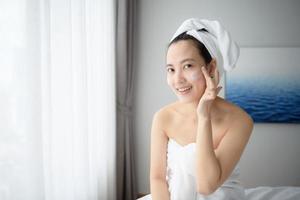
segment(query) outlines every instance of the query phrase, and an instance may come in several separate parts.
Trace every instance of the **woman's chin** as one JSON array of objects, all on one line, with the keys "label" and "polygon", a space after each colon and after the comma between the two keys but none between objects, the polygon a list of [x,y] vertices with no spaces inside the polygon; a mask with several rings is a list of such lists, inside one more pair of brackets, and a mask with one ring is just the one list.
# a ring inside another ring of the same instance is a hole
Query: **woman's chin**
[{"label": "woman's chin", "polygon": [[178,100],[183,103],[189,103],[197,101],[198,103],[199,99],[200,98],[192,97],[188,97],[178,96]]}]

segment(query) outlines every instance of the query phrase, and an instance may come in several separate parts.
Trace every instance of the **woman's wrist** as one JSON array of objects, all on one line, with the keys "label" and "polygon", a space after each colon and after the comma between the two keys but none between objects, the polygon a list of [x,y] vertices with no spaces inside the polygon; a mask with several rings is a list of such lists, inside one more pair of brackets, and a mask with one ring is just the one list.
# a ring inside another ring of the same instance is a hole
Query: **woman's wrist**
[{"label": "woman's wrist", "polygon": [[197,116],[198,122],[203,122],[204,121],[211,120],[211,115],[209,114],[198,114]]}]

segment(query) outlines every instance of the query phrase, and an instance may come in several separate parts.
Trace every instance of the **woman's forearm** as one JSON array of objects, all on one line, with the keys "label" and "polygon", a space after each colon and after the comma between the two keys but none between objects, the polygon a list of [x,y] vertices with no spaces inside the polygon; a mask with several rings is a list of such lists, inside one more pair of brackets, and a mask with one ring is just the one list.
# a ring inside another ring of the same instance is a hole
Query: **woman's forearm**
[{"label": "woman's forearm", "polygon": [[168,188],[166,180],[158,179],[152,179],[150,183],[152,200],[170,200]]},{"label": "woman's forearm", "polygon": [[211,119],[210,117],[204,117],[202,118],[198,118],[197,136],[196,143],[196,172],[197,188],[198,192],[205,194],[209,194],[215,190],[215,187],[219,181],[221,174],[221,170],[219,162],[215,154],[213,146],[212,130]]}]

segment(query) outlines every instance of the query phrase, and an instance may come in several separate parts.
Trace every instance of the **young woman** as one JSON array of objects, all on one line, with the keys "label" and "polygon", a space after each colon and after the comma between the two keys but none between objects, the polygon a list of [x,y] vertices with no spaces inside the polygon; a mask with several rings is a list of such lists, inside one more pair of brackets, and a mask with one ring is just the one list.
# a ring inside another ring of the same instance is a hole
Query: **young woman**
[{"label": "young woman", "polygon": [[168,84],[178,98],[177,101],[160,109],[154,114],[151,135],[151,156],[150,177],[151,193],[139,200],[269,200],[293,200],[300,199],[300,187],[286,186],[274,187],[263,186],[254,188],[244,189],[239,182],[239,161],[251,135],[253,124],[251,117],[242,109],[217,96],[222,87],[218,86],[220,77],[224,71],[233,70],[239,56],[239,48],[219,22],[199,19],[187,19],[178,29],[171,40],[167,51],[166,66]]},{"label": "young woman", "polygon": [[233,68],[239,56],[239,48],[231,39],[229,33],[216,21],[193,19],[187,19],[179,28],[174,35],[168,47],[166,59],[167,83],[178,98],[177,101],[160,109],[154,114],[151,135],[151,159],[150,176],[151,194],[141,199],[166,200],[187,200],[214,199],[222,200],[226,199],[237,200],[245,199],[244,189],[238,182],[239,169],[237,165],[252,132],[253,122],[250,116],[242,109],[218,96],[219,91],[223,88],[218,86],[220,78],[220,74]]}]

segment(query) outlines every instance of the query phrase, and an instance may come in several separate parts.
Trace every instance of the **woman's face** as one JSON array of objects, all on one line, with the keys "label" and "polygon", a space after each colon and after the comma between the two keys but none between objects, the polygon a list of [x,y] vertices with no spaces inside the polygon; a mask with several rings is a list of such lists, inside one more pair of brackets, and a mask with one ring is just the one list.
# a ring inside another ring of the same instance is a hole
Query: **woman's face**
[{"label": "woman's face", "polygon": [[188,102],[195,101],[199,101],[205,90],[206,86],[206,82],[201,70],[201,66],[206,66],[204,59],[200,55],[192,40],[182,40],[172,44],[168,49],[167,54],[167,63],[166,67],[167,73],[167,82],[173,91],[180,101]]}]

